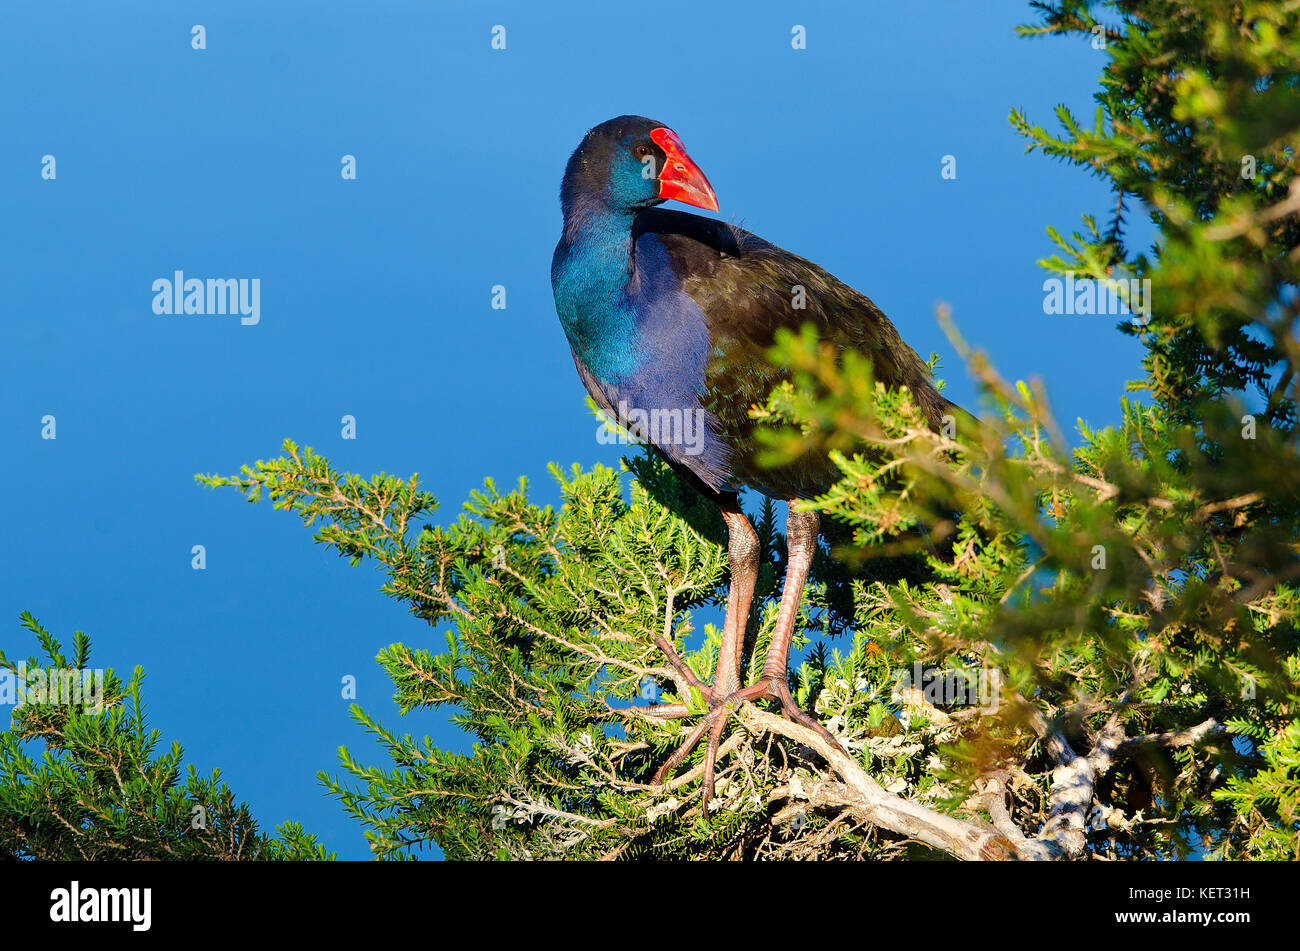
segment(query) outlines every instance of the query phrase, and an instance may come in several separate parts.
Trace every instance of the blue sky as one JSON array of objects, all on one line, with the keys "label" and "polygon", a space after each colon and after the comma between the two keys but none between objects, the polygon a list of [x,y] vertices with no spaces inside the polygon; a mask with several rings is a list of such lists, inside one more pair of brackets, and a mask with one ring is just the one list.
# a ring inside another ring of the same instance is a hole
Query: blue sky
[{"label": "blue sky", "polygon": [[[1091,92],[1106,55],[1074,41],[1016,39],[1012,28],[1031,17],[1023,1],[568,3],[205,3],[122,0],[104,8],[56,0],[7,0],[0,49],[0,214],[5,222],[0,477],[8,555],[0,580],[0,645],[14,657],[33,651],[16,615],[29,609],[61,638],[80,628],[94,637],[96,665],[147,669],[146,695],[154,722],[204,771],[216,765],[266,828],[296,818],[347,859],[367,856],[363,838],[314,780],[344,743],[366,760],[381,754],[348,717],[339,679],[354,674],[361,705],[398,726],[390,685],[373,656],[394,640],[436,648],[442,639],[377,592],[380,578],[316,547],[297,519],[197,486],[192,476],[278,455],[284,437],[313,446],[347,471],[419,473],[449,519],[487,475],[507,485],[526,475],[541,501],[555,501],[546,462],[617,463],[619,447],[599,445],[552,305],[548,266],[559,229],[558,187],[565,160],[587,128],[618,113],[644,113],[675,128],[716,189],[724,216],[821,265],[874,298],[918,352],[944,354],[950,397],[971,406],[973,387],[933,319],[935,303],[947,300],[963,333],[1012,378],[1042,377],[1063,425],[1114,423],[1126,380],[1139,376],[1140,348],[1106,317],[1045,316],[1039,258],[1053,252],[1044,227],[1077,228],[1081,211],[1106,218],[1111,200],[1097,180],[1025,150],[1005,119],[1012,106],[1047,124],[1058,101],[1092,120]],[[154,315],[152,282],[173,274],[260,279],[261,321]],[[399,728],[461,746],[442,714],[422,713]],[[356,156],[357,180],[340,177],[342,155]],[[207,570],[191,570],[193,545],[206,546]],[[206,27],[206,50],[191,49],[192,25]],[[940,177],[942,156],[956,156],[957,179]],[[41,439],[43,416],[56,416],[57,440]],[[341,439],[343,415],[357,418],[357,439]],[[806,27],[807,49],[791,49],[793,25]],[[491,49],[491,29],[506,27],[506,50]],[[506,309],[490,308],[496,284],[507,289]],[[56,159],[55,180],[40,177],[45,154]]]}]

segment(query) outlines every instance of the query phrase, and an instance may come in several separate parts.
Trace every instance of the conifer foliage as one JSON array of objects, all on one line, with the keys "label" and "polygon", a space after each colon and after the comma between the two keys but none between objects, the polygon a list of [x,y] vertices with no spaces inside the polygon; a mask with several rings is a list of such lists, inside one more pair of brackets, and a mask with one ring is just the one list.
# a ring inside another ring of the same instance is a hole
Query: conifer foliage
[{"label": "conifer foliage", "polygon": [[[810,332],[782,337],[772,355],[793,377],[756,410],[773,464],[810,452],[832,452],[844,478],[812,505],[832,528],[804,599],[791,682],[796,701],[839,739],[839,746],[759,705],[738,709],[719,756],[717,799],[702,813],[699,751],[661,788],[649,780],[695,720],[645,717],[647,704],[705,704],[659,645],[669,642],[699,680],[710,680],[720,638],[710,619],[726,594],[725,533],[718,514],[651,454],[631,454],[622,470],[551,467],[563,501],[556,509],[488,482],[447,525],[417,478],[344,474],[313,450],[286,441],[282,457],[202,481],[294,513],[339,555],[380,568],[386,594],[430,625],[426,643],[392,645],[379,654],[401,710],[441,709],[475,741],[470,753],[447,752],[353,706],[355,720],[380,739],[392,763],[373,765],[342,749],[340,772],[321,781],[365,830],[377,858],[413,858],[435,843],[449,858],[1172,858],[1300,858],[1300,462],[1295,421],[1300,252],[1300,7],[1276,0],[1064,0],[1032,4],[1040,18],[1024,34],[1095,45],[1104,64],[1091,125],[1060,107],[1054,132],[1013,111],[1028,148],[1082,167],[1113,185],[1115,203],[1103,223],[1090,216],[1041,263],[1049,274],[1085,281],[1151,282],[1143,317],[1120,324],[1146,346],[1145,370],[1114,426],[1065,436],[1042,387],[1009,382],[951,331],[983,394],[982,425],[934,432],[906,392],[876,386],[867,359],[830,352]],[[157,758],[143,719],[139,675],[113,683],[107,714],[30,707],[0,743],[0,848],[21,855],[117,854],[326,857],[298,827],[266,840],[216,777],[179,779],[179,750]],[[745,653],[751,683],[774,625],[785,550],[774,505],[754,498],[750,513],[764,552]],[[193,801],[213,803],[213,832],[202,842],[181,832]],[[85,667],[89,645],[80,638],[71,659],[29,618],[53,666]],[[1157,247],[1130,248],[1129,223],[1143,215],[1158,229]],[[24,758],[22,743],[46,740],[44,764]]]},{"label": "conifer foliage", "polygon": [[217,769],[203,776],[192,764],[182,771],[183,751],[179,743],[160,753],[161,733],[149,726],[142,690],[145,674],[139,666],[125,683],[111,670],[91,670],[91,638],[75,631],[71,654],[32,614],[22,614],[20,625],[36,639],[44,656],[13,661],[0,650],[0,675],[17,702],[9,729],[0,734],[0,858],[11,860],[222,860],[326,859],[333,857],[296,823],[285,823],[273,838],[260,834],[248,806],[237,801]]}]

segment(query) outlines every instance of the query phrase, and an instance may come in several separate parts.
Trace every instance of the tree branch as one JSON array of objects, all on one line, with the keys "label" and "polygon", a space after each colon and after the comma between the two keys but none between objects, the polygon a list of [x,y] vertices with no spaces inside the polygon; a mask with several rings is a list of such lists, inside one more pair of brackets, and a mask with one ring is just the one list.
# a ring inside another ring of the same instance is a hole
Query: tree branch
[{"label": "tree branch", "polygon": [[811,748],[827,761],[842,782],[822,782],[808,792],[814,803],[843,805],[851,809],[856,816],[875,825],[965,860],[1005,860],[1019,857],[1015,846],[1003,836],[887,792],[849,756],[819,733],[776,714],[761,710],[751,704],[745,704],[737,714],[752,727],[779,734]]}]

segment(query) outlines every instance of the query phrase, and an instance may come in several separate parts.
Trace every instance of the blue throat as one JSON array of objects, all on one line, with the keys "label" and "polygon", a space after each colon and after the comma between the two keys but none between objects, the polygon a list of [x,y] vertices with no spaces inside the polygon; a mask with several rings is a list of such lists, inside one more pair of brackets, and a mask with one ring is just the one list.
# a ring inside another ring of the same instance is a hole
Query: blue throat
[{"label": "blue throat", "polygon": [[576,357],[599,379],[613,384],[628,379],[644,362],[645,356],[629,288],[635,270],[631,227],[636,211],[618,211],[594,202],[584,202],[566,213],[563,237],[553,256],[551,273],[557,313]]},{"label": "blue throat", "polygon": [[724,489],[729,483],[729,449],[718,436],[716,419],[701,409],[700,402],[711,348],[706,316],[678,284],[670,254],[658,236],[648,231],[632,242],[632,226],[637,212],[612,210],[607,204],[583,197],[566,206],[564,232],[554,254],[551,273],[557,313],[578,362],[602,390],[603,396],[620,414],[624,409],[667,414],[666,418],[691,419],[700,440],[690,446],[647,436],[671,459],[688,467],[708,485]]}]

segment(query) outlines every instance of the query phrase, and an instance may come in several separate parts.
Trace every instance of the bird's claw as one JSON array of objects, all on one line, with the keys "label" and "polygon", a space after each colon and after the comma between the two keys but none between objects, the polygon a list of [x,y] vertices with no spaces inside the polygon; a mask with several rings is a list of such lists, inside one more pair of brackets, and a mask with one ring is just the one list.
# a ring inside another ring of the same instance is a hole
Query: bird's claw
[{"label": "bird's claw", "polygon": [[[788,719],[815,730],[837,745],[838,741],[820,722],[797,706],[785,678],[766,676],[750,686],[733,691],[723,701],[715,702],[710,698],[710,708],[682,742],[676,751],[661,766],[652,780],[653,785],[662,785],[708,733],[703,774],[703,810],[706,817],[715,792],[714,773],[718,751],[728,717],[744,703],[764,699],[776,700],[781,706],[783,715]],[[705,686],[710,695],[714,692]]]}]

